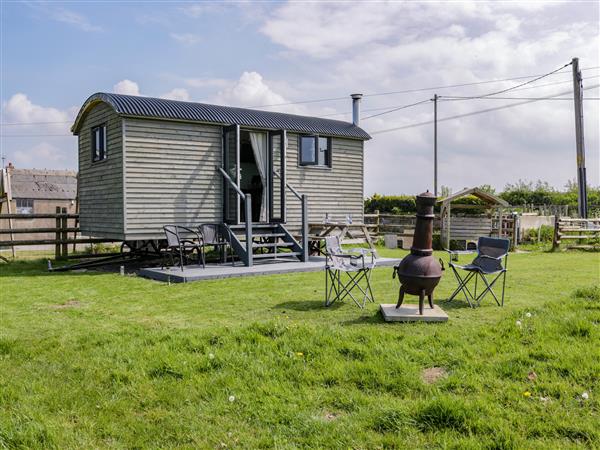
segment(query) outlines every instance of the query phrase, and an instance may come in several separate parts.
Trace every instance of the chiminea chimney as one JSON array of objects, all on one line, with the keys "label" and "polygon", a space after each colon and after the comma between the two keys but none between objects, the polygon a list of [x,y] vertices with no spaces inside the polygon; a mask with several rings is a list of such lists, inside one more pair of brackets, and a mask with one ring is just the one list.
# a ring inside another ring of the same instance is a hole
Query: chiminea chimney
[{"label": "chiminea chimney", "polygon": [[353,94],[351,95],[352,101],[352,121],[355,126],[358,126],[360,121],[360,104],[363,94]]}]

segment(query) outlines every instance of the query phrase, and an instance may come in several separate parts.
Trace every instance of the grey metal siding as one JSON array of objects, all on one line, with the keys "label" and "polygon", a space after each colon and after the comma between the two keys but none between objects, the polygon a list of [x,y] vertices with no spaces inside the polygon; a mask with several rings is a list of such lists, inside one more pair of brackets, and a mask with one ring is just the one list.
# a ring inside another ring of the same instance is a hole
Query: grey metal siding
[{"label": "grey metal siding", "polygon": [[[327,212],[332,221],[345,221],[347,214],[351,214],[354,222],[363,222],[364,179],[363,175],[364,167],[363,141],[343,138],[332,138],[332,169],[310,166],[298,166],[298,133],[288,133],[287,160],[287,182],[300,192],[308,196],[309,222],[322,222]],[[295,231],[299,229],[301,221],[301,210],[300,203],[292,193],[287,191],[286,195],[287,215],[287,227]]]},{"label": "grey metal siding", "polygon": [[163,225],[171,223],[192,226],[205,222],[222,222],[222,178],[214,168],[221,165],[222,153],[221,145],[222,131],[221,126],[142,119],[126,118],[125,123],[126,149],[125,172],[127,239],[156,239],[165,237],[162,229]]},{"label": "grey metal siding", "polygon": [[[85,117],[83,124],[79,133],[79,180],[80,186],[79,199],[80,221],[81,231],[83,235],[119,240],[123,238],[124,232],[123,207],[123,184],[122,155],[123,151],[121,125],[122,120],[109,105],[101,103],[94,106]],[[107,160],[92,163],[91,152],[91,127],[107,123]]]}]

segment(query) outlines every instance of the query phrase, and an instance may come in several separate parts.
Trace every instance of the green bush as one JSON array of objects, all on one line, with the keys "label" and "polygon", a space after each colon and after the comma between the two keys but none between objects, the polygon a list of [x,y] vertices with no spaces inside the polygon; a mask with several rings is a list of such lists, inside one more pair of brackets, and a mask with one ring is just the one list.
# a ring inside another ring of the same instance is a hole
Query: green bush
[{"label": "green bush", "polygon": [[[549,225],[542,225],[540,231],[540,242],[552,242],[554,233],[554,227]],[[538,229],[527,229],[526,240],[534,242],[537,242],[538,238]]]}]

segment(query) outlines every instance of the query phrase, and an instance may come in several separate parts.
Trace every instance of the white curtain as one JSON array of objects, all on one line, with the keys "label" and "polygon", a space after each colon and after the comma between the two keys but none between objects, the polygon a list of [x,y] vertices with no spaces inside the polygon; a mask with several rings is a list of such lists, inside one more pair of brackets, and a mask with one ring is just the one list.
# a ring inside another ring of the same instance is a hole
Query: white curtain
[{"label": "white curtain", "polygon": [[262,195],[260,213],[260,221],[266,222],[267,220],[267,159],[268,158],[266,141],[264,133],[258,133],[250,132],[250,138],[253,151],[263,188],[262,191]]}]

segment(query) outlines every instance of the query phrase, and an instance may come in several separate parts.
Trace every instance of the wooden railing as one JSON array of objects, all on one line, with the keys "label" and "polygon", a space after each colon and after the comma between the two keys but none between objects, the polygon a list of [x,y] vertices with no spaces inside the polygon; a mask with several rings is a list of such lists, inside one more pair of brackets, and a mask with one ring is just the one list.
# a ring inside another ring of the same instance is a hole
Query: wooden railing
[{"label": "wooden railing", "polygon": [[[8,221],[10,228],[0,228],[0,248],[11,247],[13,257],[17,256],[15,247],[20,246],[49,245],[54,245],[55,249],[55,258],[63,258],[68,256],[68,250],[69,244],[73,244],[73,252],[77,244],[112,242],[112,241],[99,238],[77,237],[80,233],[80,229],[78,225],[79,214],[68,214],[66,208],[57,207],[55,214],[48,213],[36,214],[0,214],[0,220]],[[30,221],[33,219],[55,219],[55,226],[53,227],[47,225],[41,226],[30,225],[26,227],[14,227],[12,223],[26,220]],[[53,234],[53,238],[45,237],[32,237],[19,238],[24,234],[33,235],[46,234]],[[72,232],[72,237],[68,236]],[[8,239],[3,238],[8,235]]]},{"label": "wooden railing", "polygon": [[555,216],[553,244],[553,249],[559,249],[562,240],[568,240],[575,241],[575,245],[571,245],[568,247],[573,247],[582,245],[583,241],[592,239],[596,240],[600,239],[600,218],[590,219],[585,219],[562,217]]}]

